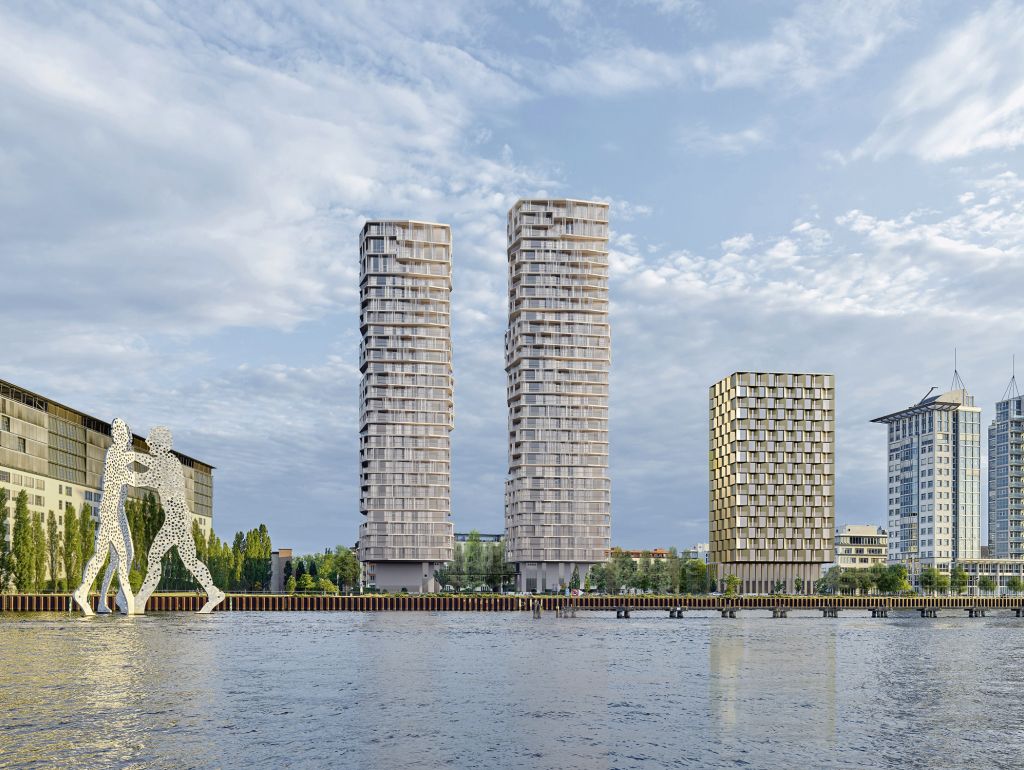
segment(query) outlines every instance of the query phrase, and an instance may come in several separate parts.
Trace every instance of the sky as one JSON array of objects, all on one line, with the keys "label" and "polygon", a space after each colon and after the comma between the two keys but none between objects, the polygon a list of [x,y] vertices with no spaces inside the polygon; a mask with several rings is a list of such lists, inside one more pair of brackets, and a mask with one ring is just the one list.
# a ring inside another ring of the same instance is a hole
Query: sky
[{"label": "sky", "polygon": [[5,329],[0,377],[107,420],[120,415],[142,436],[157,423],[172,427],[177,449],[215,465],[214,529],[224,538],[265,521],[276,545],[308,552],[357,539],[358,231],[366,218],[416,218],[453,225],[453,344],[456,385],[451,508],[456,531],[501,532],[507,453],[503,334],[507,318],[505,216],[517,197],[555,196],[610,201],[612,541],[625,548],[684,547],[707,538],[708,386],[735,370],[835,372],[837,379],[837,523],[886,523],[885,429],[869,420],[918,402],[932,386],[948,390],[955,359],[988,424],[1010,376],[1024,318],[1024,4],[1007,2],[702,2],[695,0],[444,2],[61,3],[37,0],[0,4],[0,324]]}]

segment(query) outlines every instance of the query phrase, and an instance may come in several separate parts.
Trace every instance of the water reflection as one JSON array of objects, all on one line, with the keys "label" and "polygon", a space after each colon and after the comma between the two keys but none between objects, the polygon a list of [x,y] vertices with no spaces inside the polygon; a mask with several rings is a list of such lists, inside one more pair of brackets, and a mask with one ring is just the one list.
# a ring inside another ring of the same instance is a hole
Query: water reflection
[{"label": "water reflection", "polygon": [[174,614],[84,619],[55,615],[0,617],[0,767],[206,767],[531,768],[719,767],[745,763],[759,767],[1012,766],[1024,745],[1024,709],[1017,695],[1024,682],[1017,652],[1024,622],[1008,617],[938,619],[845,617],[828,621],[809,613],[778,620],[744,612],[736,621],[692,613],[684,620],[668,620],[663,613],[638,613],[628,622],[592,612],[576,619],[532,619],[526,614],[216,613],[210,616]]}]

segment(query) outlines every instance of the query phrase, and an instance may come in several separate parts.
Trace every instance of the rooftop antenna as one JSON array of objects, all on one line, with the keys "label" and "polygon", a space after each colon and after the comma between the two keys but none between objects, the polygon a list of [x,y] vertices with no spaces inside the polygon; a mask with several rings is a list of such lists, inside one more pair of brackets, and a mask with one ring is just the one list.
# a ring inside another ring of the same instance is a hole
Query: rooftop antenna
[{"label": "rooftop antenna", "polygon": [[953,391],[961,390],[965,391],[967,390],[966,386],[958,372],[957,363],[957,349],[954,347],[954,371],[953,378],[950,390]]},{"label": "rooftop antenna", "polygon": [[1003,401],[1015,398],[1020,398],[1020,393],[1015,378],[1015,354],[1012,358],[1012,373],[1011,378],[1002,398]]}]

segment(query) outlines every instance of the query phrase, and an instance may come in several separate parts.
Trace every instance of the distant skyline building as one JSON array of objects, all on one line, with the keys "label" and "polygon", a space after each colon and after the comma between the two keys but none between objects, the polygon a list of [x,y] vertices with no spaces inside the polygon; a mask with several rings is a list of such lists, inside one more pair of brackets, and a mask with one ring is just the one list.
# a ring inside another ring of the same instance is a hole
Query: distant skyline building
[{"label": "distant skyline building", "polygon": [[913,582],[926,566],[948,573],[953,561],[980,558],[981,534],[981,446],[980,439],[981,409],[975,405],[958,373],[954,373],[953,387],[947,393],[926,397],[913,406],[873,420],[888,425],[888,562],[906,566]]},{"label": "distant skyline building", "polygon": [[845,569],[867,569],[876,564],[886,565],[888,554],[888,536],[884,529],[875,525],[845,525],[836,529],[835,546],[835,565]]},{"label": "distant skyline building", "polygon": [[367,221],[360,234],[360,374],[360,511],[366,518],[359,531],[358,557],[363,564],[366,584],[393,591],[427,592],[439,589],[433,572],[453,557],[453,526],[450,520],[450,432],[453,427],[453,381],[450,327],[451,262],[451,231],[449,225],[405,220]]},{"label": "distant skyline building", "polygon": [[796,591],[795,580],[802,580],[802,592],[809,592],[834,557],[835,435],[834,375],[818,373],[735,372],[710,387],[710,513],[709,517],[710,545],[709,563],[715,567],[719,581],[735,574],[744,592],[767,593],[780,581],[787,591]]},{"label": "distant skyline building", "polygon": [[1024,439],[1024,403],[1017,386],[1014,373],[1001,400],[996,405],[996,414],[988,429],[988,554],[993,559],[1024,559]]},{"label": "distant skyline building", "polygon": [[509,318],[505,344],[509,442],[509,464],[505,498],[506,559],[515,566],[518,591],[554,590],[570,582],[575,567],[579,569],[581,585],[590,566],[603,561],[610,544],[611,487],[608,469],[608,388],[610,364],[610,330],[608,318],[608,203],[568,199],[519,200],[508,213],[508,268]]}]

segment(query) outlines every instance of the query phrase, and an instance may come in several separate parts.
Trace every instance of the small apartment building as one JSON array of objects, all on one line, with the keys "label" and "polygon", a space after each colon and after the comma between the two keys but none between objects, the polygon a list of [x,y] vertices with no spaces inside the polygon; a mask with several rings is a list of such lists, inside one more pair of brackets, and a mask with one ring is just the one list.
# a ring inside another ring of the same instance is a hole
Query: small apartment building
[{"label": "small apartment building", "polygon": [[886,565],[888,549],[888,538],[885,529],[873,525],[847,525],[836,529],[835,546],[836,554],[835,563],[842,568],[865,569],[877,564]]}]

